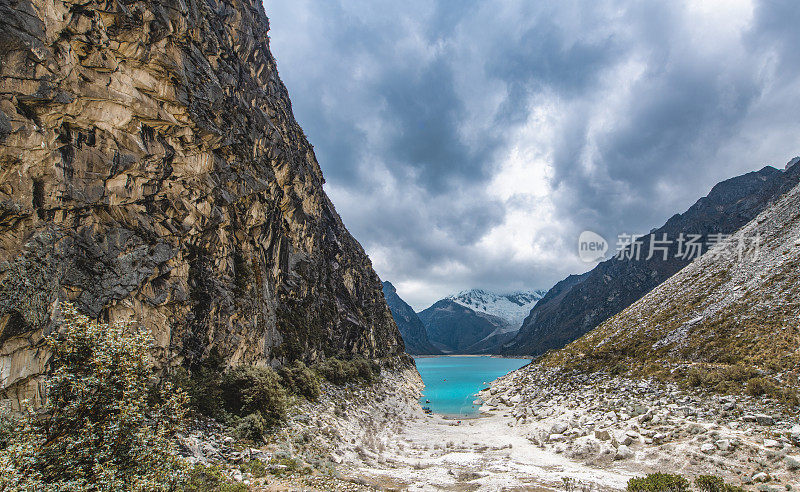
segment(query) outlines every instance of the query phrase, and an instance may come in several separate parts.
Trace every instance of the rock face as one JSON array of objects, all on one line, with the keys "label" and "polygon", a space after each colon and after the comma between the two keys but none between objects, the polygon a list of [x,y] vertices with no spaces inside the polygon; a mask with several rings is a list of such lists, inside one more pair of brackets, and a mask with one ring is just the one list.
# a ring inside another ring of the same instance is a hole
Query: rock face
[{"label": "rock face", "polygon": [[511,355],[540,355],[551,349],[558,349],[586,333],[632,304],[690,263],[690,259],[676,258],[679,248],[677,240],[681,233],[702,235],[703,253],[707,250],[706,246],[713,234],[732,234],[746,224],[800,181],[800,166],[793,166],[784,171],[768,167],[717,184],[706,197],[702,198],[683,214],[675,215],[662,227],[651,232],[659,240],[666,234],[668,239],[673,241],[668,248],[667,261],[663,260],[663,253],[655,249],[653,258],[648,260],[651,242],[649,235],[641,239],[641,259],[611,259],[601,263],[591,271],[581,276],[572,276],[557,284],[532,310],[515,338],[502,349],[503,353]]},{"label": "rock face", "polygon": [[14,0],[0,4],[0,263],[0,386],[8,397],[38,397],[36,380],[47,358],[38,345],[60,301],[71,300],[82,312],[108,320],[135,320],[151,329],[156,338],[155,358],[161,366],[195,362],[215,351],[230,364],[279,362],[298,358],[313,360],[335,354],[380,357],[403,353],[403,343],[380,292],[381,284],[361,246],[350,236],[323,190],[323,178],[312,148],[293,116],[290,101],[269,49],[268,22],[260,0],[60,1]]},{"label": "rock face", "polygon": [[415,355],[430,355],[441,354],[441,351],[432,345],[428,338],[425,327],[411,306],[398,296],[396,289],[390,282],[386,281],[383,284],[383,293],[387,303],[405,344],[405,348],[407,353]]}]

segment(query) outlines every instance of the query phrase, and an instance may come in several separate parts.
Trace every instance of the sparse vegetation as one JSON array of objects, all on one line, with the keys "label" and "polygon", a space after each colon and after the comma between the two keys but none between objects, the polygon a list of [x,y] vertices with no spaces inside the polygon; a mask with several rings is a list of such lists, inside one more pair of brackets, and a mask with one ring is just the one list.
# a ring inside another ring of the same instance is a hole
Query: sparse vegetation
[{"label": "sparse vegetation", "polygon": [[47,401],[40,411],[30,410],[21,418],[7,417],[4,434],[0,440],[0,478],[3,490],[166,490],[174,488],[184,477],[184,469],[175,452],[173,436],[181,426],[186,400],[185,394],[167,384],[157,387],[151,383],[151,366],[148,355],[153,337],[144,329],[131,325],[98,323],[78,313],[72,305],[63,304],[64,321],[59,329],[45,339],[52,354],[50,379],[47,384]]},{"label": "sparse vegetation", "polygon": [[291,366],[281,368],[279,371],[283,384],[290,393],[301,396],[311,401],[316,401],[319,397],[321,393],[320,378],[313,370],[309,368],[301,361],[297,361]]},{"label": "sparse vegetation", "polygon": [[[689,481],[685,478],[679,475],[660,473],[654,473],[642,478],[634,478],[630,480],[627,485],[628,492],[687,492],[691,490]],[[694,485],[699,492],[744,492],[744,488],[728,484],[720,477],[711,475],[701,475],[694,478]]]},{"label": "sparse vegetation", "polygon": [[189,396],[191,409],[197,413],[215,418],[233,427],[238,437],[254,442],[260,442],[265,434],[285,420],[287,411],[296,396],[315,402],[321,394],[322,380],[338,385],[353,383],[371,384],[378,380],[381,369],[377,362],[362,358],[347,360],[331,358],[309,367],[299,360],[276,371],[269,367],[243,366],[227,370],[222,369],[221,357],[213,354],[190,372],[182,368],[174,372],[171,379],[175,385],[184,389]]},{"label": "sparse vegetation", "polygon": [[694,483],[699,491],[704,492],[744,492],[743,487],[735,486],[725,483],[721,477],[708,475],[703,475],[695,478]]},{"label": "sparse vegetation", "polygon": [[268,367],[242,366],[233,369],[225,373],[222,378],[222,397],[226,408],[229,413],[237,416],[258,414],[267,426],[272,426],[279,424],[285,417],[288,404],[288,394],[282,384],[281,379],[274,370]]},{"label": "sparse vegetation", "polygon": [[187,480],[182,486],[181,490],[188,492],[247,492],[247,488],[244,484],[232,482],[225,477],[222,472],[217,466],[197,464],[189,470]]},{"label": "sparse vegetation", "polygon": [[689,490],[689,481],[679,475],[675,475],[660,473],[654,473],[642,478],[633,478],[628,481],[627,488],[627,492],[683,492]]},{"label": "sparse vegetation", "polygon": [[330,382],[337,385],[342,385],[359,380],[365,383],[370,384],[377,380],[380,373],[380,366],[373,361],[361,358],[349,360],[343,360],[335,358],[330,358],[314,366],[314,369],[323,377]]}]

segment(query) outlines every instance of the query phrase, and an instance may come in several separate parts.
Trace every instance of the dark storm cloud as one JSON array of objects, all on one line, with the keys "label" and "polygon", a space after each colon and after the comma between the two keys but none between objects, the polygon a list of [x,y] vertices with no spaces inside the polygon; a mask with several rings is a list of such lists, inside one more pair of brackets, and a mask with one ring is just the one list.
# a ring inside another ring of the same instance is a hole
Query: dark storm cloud
[{"label": "dark storm cloud", "polygon": [[773,1],[623,2],[619,1],[487,2],[452,0],[405,2],[267,1],[265,5],[272,24],[272,47],[298,119],[314,146],[328,183],[326,187],[350,231],[366,247],[381,277],[392,281],[417,309],[452,291],[478,286],[495,289],[546,288],[567,275],[588,268],[575,259],[574,242],[582,229],[603,233],[612,243],[620,232],[645,232],[687,208],[718,181],[768,164],[783,165],[797,150],[800,55],[800,11],[793,1]]}]

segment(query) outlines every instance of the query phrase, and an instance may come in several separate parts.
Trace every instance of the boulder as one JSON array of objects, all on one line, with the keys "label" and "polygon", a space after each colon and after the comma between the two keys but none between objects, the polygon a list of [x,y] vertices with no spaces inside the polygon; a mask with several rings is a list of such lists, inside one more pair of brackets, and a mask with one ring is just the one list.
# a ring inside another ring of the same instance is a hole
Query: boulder
[{"label": "boulder", "polygon": [[772,426],[775,422],[773,417],[765,414],[758,414],[756,415],[755,416],[756,422],[761,425],[768,426]]},{"label": "boulder", "polygon": [[634,455],[633,451],[626,445],[620,445],[617,449],[614,458],[616,460],[626,460],[632,458]]},{"label": "boulder", "polygon": [[731,449],[732,447],[730,440],[726,439],[720,439],[722,440],[717,440],[715,443],[716,447],[721,451],[727,451]]},{"label": "boulder", "polygon": [[606,430],[595,430],[594,433],[596,439],[603,441],[607,441],[611,439],[611,437],[610,433]]}]

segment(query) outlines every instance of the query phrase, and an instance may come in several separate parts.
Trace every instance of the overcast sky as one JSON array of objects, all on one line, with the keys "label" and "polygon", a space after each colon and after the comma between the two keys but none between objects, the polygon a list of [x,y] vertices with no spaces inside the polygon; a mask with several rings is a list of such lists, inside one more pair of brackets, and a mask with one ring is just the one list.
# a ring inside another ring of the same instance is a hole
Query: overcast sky
[{"label": "overcast sky", "polygon": [[781,166],[800,151],[800,8],[795,0],[755,2],[743,0],[681,1],[488,1],[264,0],[271,23],[271,46],[298,120],[313,144],[327,182],[325,188],[350,231],[365,247],[381,279],[393,281],[400,295],[418,311],[448,294],[476,286],[501,291],[549,287],[567,275],[591,269],[577,258],[577,237],[583,229],[597,231],[614,244],[619,233],[645,233],[691,205],[718,181],[768,165]]}]

